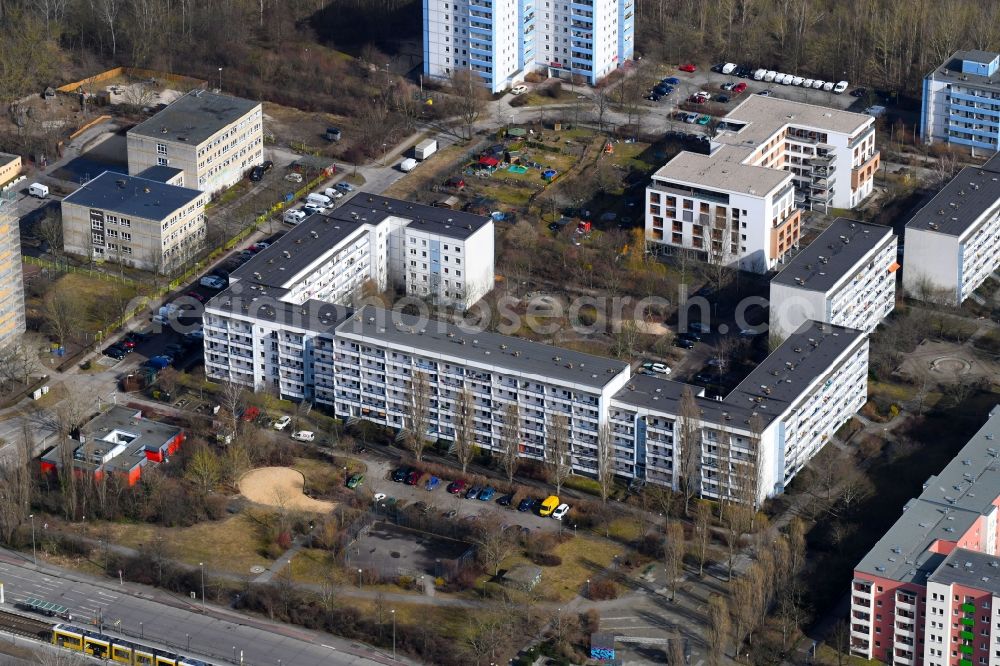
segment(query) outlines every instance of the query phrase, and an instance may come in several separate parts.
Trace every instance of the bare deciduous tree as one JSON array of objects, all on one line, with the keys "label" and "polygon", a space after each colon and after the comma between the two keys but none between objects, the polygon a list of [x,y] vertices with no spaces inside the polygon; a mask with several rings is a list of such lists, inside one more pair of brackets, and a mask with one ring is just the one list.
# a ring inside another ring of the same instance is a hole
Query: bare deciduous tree
[{"label": "bare deciduous tree", "polygon": [[569,428],[566,416],[561,413],[555,413],[550,417],[547,429],[545,456],[550,472],[550,480],[556,487],[556,495],[560,494],[563,483],[572,471]]},{"label": "bare deciduous tree", "polygon": [[500,458],[509,482],[512,482],[519,462],[519,452],[521,440],[519,407],[516,403],[511,403],[504,408],[500,437]]},{"label": "bare deciduous tree", "polygon": [[471,139],[474,132],[474,127],[486,106],[487,94],[481,78],[471,70],[461,69],[456,69],[450,79],[450,89],[456,100],[458,114],[461,120],[465,139]]},{"label": "bare deciduous tree", "polygon": [[55,287],[44,297],[42,313],[47,328],[50,334],[55,337],[60,346],[64,346],[75,337],[76,332],[82,328],[83,311],[79,297]]},{"label": "bare deciduous tree", "polygon": [[465,474],[468,465],[471,461],[475,450],[475,443],[474,434],[475,424],[474,420],[475,408],[474,400],[471,391],[464,386],[455,403],[453,422],[455,432],[453,445],[455,454],[461,466],[462,473]]},{"label": "bare deciduous tree", "polygon": [[698,573],[699,577],[704,576],[704,566],[707,559],[708,549],[711,541],[712,511],[711,505],[706,501],[700,500],[695,503],[694,541],[694,553],[699,565]]},{"label": "bare deciduous tree", "polygon": [[614,439],[610,424],[605,423],[600,426],[598,433],[597,462],[598,480],[602,500],[605,504],[614,487],[614,474],[615,470],[614,459]]},{"label": "bare deciduous tree", "polygon": [[681,486],[684,497],[684,509],[685,517],[689,515],[690,501],[699,494],[701,486],[701,413],[695,400],[693,392],[689,386],[684,387],[682,394],[677,422],[677,428],[679,437],[680,455]]},{"label": "bare deciduous tree", "polygon": [[222,476],[222,471],[219,458],[213,450],[207,446],[201,446],[194,452],[185,469],[185,476],[189,479],[204,493],[211,491],[219,482]]},{"label": "bare deciduous tree", "polygon": [[727,648],[730,640],[731,626],[731,620],[727,601],[722,595],[714,594],[709,598],[708,609],[708,632],[707,639],[709,644],[716,648],[709,651],[709,666],[719,666],[722,662],[722,658],[727,655]]},{"label": "bare deciduous tree", "polygon": [[502,521],[496,516],[492,516],[478,522],[472,540],[476,547],[476,552],[479,559],[488,570],[492,571],[493,576],[498,576],[500,566],[504,560],[516,551],[518,546],[512,535],[512,531],[506,529]]},{"label": "bare deciduous tree", "polygon": [[671,595],[669,600],[674,601],[676,597],[676,591],[679,580],[683,572],[683,561],[686,550],[684,528],[679,522],[671,520],[667,523],[665,532],[664,555],[664,567],[666,578],[666,583]]},{"label": "bare deciduous tree", "polygon": [[428,440],[427,436],[430,420],[431,392],[427,373],[420,370],[414,370],[410,382],[410,393],[407,407],[408,427],[406,440],[417,461],[421,461],[423,452]]}]

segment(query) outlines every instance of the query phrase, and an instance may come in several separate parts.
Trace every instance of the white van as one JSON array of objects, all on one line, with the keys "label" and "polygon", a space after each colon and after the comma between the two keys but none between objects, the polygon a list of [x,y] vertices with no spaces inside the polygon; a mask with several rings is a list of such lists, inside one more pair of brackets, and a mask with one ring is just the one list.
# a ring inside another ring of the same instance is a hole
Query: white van
[{"label": "white van", "polygon": [[418,165],[418,161],[412,158],[408,158],[403,160],[400,164],[400,169],[404,172],[408,172],[412,171]]},{"label": "white van", "polygon": [[305,219],[306,215],[302,210],[293,209],[285,212],[283,216],[283,220],[285,223],[295,225]]},{"label": "white van", "polygon": [[306,198],[306,202],[324,208],[328,207],[332,202],[331,198],[323,194],[317,193],[311,193]]},{"label": "white van", "polygon": [[29,195],[42,199],[47,198],[49,194],[49,190],[48,186],[36,182],[31,184],[28,189]]},{"label": "white van", "polygon": [[777,76],[777,72],[772,70],[768,70],[763,76],[763,80],[767,82],[773,82]]},{"label": "white van", "polygon": [[723,67],[721,71],[722,74],[727,75],[731,74],[738,66],[734,63],[726,63]]},{"label": "white van", "polygon": [[766,69],[757,69],[753,74],[753,79],[757,81],[762,81],[767,71]]}]

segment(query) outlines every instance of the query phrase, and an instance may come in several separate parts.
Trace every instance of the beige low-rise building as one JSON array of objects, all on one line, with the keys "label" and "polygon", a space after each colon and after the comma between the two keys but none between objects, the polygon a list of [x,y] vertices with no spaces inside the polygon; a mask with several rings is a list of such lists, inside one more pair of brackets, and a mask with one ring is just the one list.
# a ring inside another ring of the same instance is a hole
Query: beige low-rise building
[{"label": "beige low-rise building", "polygon": [[22,164],[21,157],[17,155],[5,153],[0,153],[0,187],[3,187],[20,175]]},{"label": "beige low-rise building", "polygon": [[160,181],[112,172],[105,172],[65,198],[62,203],[64,246],[67,252],[99,260],[110,260],[141,269],[169,273],[180,269],[201,251],[205,238],[205,221],[204,208],[209,196],[197,190],[168,184]]},{"label": "beige low-rise building", "polygon": [[183,186],[212,194],[234,185],[253,167],[263,163],[262,105],[258,102],[195,89],[176,100],[157,114],[127,132],[128,174],[137,175],[151,167],[172,167],[183,171]]}]

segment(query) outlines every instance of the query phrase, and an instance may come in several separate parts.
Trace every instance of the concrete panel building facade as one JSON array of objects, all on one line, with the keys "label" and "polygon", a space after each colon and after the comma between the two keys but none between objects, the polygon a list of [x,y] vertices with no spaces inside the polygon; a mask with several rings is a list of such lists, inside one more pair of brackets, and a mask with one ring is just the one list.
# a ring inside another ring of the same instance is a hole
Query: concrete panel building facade
[{"label": "concrete panel building facade", "polygon": [[1000,53],[977,50],[955,52],[940,66],[925,76],[923,83],[920,131],[922,139],[927,143],[944,142],[992,152],[1000,151]]},{"label": "concrete panel building facade", "polygon": [[837,217],[833,223],[784,267],[770,282],[770,334],[782,339],[793,333],[807,320],[821,321],[870,333],[893,310],[895,302],[896,272],[899,268],[896,237],[891,228]]},{"label": "concrete panel building facade", "polygon": [[965,167],[907,222],[904,235],[905,259],[906,266],[903,271],[903,285],[907,295],[918,299],[956,305],[967,299],[1000,265],[1000,157],[994,156],[983,167]]},{"label": "concrete panel building facade", "polygon": [[25,330],[24,286],[21,256],[21,241],[18,220],[12,210],[13,202],[0,198],[0,348],[7,346],[17,340]]},{"label": "concrete panel building facade", "polygon": [[197,190],[171,185],[158,181],[111,172],[105,172],[65,198],[61,204],[63,224],[64,246],[67,252],[94,259],[119,262],[142,269],[168,273],[180,268],[202,249],[206,231],[204,210],[208,195]]},{"label": "concrete panel building facade", "polygon": [[262,105],[258,102],[200,90],[194,90],[178,98],[163,110],[127,132],[128,174],[137,175],[151,167],[162,166],[183,170],[183,186],[212,194],[229,187],[244,177],[249,169],[263,162],[263,144]]}]

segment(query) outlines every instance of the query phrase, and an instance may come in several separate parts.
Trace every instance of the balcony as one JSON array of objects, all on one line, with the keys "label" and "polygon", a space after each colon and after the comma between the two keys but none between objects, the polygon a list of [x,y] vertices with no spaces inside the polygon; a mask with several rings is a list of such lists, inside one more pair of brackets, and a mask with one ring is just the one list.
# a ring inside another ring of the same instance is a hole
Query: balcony
[{"label": "balcony", "polygon": [[861,183],[866,181],[873,177],[874,172],[880,167],[880,151],[875,151],[873,155],[860,165],[851,171],[851,186],[852,190],[857,189]]}]

